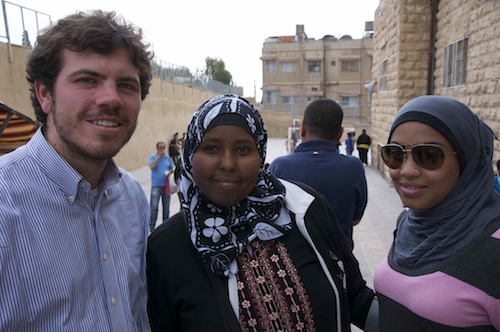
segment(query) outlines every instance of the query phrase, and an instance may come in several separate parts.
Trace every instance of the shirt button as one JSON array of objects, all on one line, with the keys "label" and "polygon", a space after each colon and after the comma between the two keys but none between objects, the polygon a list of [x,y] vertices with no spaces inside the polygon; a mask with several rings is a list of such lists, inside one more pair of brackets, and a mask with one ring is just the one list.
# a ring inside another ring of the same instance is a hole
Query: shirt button
[{"label": "shirt button", "polygon": [[112,297],[111,301],[112,305],[116,305],[117,303],[117,301],[115,297]]},{"label": "shirt button", "polygon": [[74,196],[70,196],[67,198],[70,203],[74,203],[75,199],[75,197]]},{"label": "shirt button", "polygon": [[108,261],[109,258],[108,254],[104,253],[103,256],[104,261]]}]

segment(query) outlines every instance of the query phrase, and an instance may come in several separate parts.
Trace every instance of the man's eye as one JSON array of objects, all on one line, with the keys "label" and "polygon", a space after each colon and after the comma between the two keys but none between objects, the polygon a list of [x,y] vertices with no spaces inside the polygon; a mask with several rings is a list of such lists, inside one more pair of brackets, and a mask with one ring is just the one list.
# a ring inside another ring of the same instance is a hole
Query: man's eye
[{"label": "man's eye", "polygon": [[137,85],[136,84],[132,84],[127,82],[121,82],[123,83],[119,83],[119,87],[122,88],[129,89],[133,91],[138,91],[139,89]]},{"label": "man's eye", "polygon": [[94,83],[96,82],[95,79],[94,79],[90,77],[82,77],[77,79],[78,82],[87,83]]}]

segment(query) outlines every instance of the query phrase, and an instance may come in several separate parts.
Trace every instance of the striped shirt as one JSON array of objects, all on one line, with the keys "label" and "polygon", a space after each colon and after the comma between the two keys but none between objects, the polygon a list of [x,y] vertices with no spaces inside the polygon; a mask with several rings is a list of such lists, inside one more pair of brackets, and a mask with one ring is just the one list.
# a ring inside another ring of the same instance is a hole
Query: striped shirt
[{"label": "striped shirt", "polygon": [[0,157],[0,331],[150,331],[146,310],[147,296],[145,276],[145,256],[149,207],[146,196],[139,183],[128,173],[111,161],[107,165],[98,189],[91,191],[90,184],[59,155],[47,142],[39,129],[27,144],[12,152]]}]

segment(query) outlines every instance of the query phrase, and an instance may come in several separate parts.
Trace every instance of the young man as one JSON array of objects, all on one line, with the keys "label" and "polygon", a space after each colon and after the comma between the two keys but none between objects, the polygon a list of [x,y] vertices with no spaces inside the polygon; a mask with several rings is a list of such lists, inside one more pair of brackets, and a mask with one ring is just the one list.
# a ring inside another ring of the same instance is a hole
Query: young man
[{"label": "young man", "polygon": [[305,110],[301,128],[302,143],[298,146],[293,154],[275,159],[269,167],[269,171],[278,177],[287,180],[302,182],[309,185],[325,197],[334,211],[350,247],[353,248],[352,232],[353,228],[360,220],[364,213],[367,202],[367,185],[363,166],[358,158],[339,154],[336,145],[343,133],[342,123],[343,117],[343,112],[341,108],[335,101],[326,98],[316,100],[310,103]]},{"label": "young man", "polygon": [[151,186],[150,207],[151,211],[150,222],[150,232],[152,232],[155,228],[158,215],[158,210],[160,197],[162,201],[162,219],[164,223],[169,218],[170,198],[170,193],[166,193],[166,188],[167,180],[173,172],[173,166],[169,157],[165,153],[166,146],[165,142],[157,142],[156,147],[157,152],[153,154],[149,157],[148,165],[151,170]]},{"label": "young man", "polygon": [[368,165],[368,152],[371,145],[371,137],[367,134],[365,129],[362,129],[362,134],[358,137],[357,142],[357,148],[360,160],[366,165]]},{"label": "young man", "polygon": [[112,13],[97,11],[86,13],[79,12],[62,19],[40,35],[27,63],[27,75],[30,86],[32,102],[37,118],[43,125],[26,145],[0,158],[0,331],[150,331],[146,310],[145,250],[148,232],[149,206],[140,184],[128,173],[116,165],[112,159],[134,133],[142,101],[148,93],[151,82],[151,60],[153,55],[145,44],[141,30]]}]

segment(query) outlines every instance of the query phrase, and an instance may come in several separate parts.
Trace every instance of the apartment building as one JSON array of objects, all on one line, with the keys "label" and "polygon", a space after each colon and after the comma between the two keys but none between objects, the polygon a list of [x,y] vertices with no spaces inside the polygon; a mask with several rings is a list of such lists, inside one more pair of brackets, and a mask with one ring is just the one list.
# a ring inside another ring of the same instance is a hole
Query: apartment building
[{"label": "apartment building", "polygon": [[320,39],[308,38],[304,25],[296,25],[296,35],[270,37],[265,40],[262,50],[263,87],[262,110],[267,111],[287,113],[300,119],[306,106],[310,101],[321,98],[329,98],[337,101],[343,107],[345,114],[345,121],[356,123],[369,123],[371,116],[371,90],[373,86],[371,77],[372,65],[372,38],[373,22],[367,22],[365,37],[361,39],[354,39],[347,35],[339,38],[330,35],[326,35]]}]

